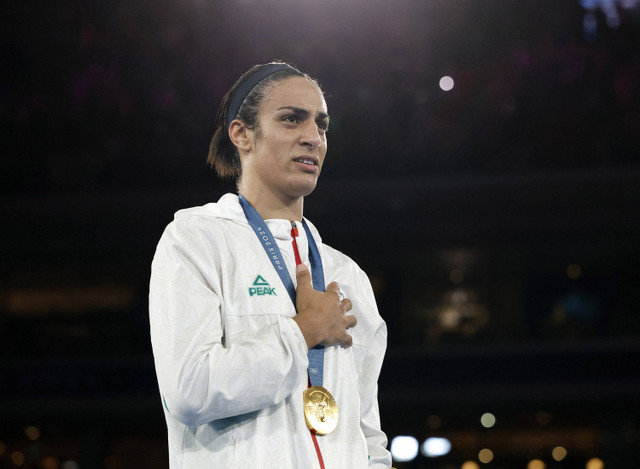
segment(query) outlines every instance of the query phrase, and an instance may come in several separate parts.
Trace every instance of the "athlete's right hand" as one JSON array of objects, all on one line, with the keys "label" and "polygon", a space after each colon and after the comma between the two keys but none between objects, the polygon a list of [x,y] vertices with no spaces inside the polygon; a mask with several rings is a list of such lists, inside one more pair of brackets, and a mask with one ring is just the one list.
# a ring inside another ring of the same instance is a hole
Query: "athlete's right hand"
[{"label": "athlete's right hand", "polygon": [[330,346],[338,344],[348,347],[352,345],[352,338],[347,329],[355,326],[357,322],[356,316],[346,313],[352,309],[352,302],[346,298],[340,301],[340,290],[337,283],[333,282],[328,285],[325,292],[314,290],[309,271],[304,264],[300,264],[297,268],[296,308],[298,313],[294,318],[303,333],[309,349],[319,344]]}]

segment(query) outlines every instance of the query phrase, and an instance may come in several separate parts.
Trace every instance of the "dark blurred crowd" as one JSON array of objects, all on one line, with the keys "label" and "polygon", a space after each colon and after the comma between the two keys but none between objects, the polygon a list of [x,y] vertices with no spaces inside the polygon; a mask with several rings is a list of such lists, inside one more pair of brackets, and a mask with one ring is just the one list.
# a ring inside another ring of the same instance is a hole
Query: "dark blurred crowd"
[{"label": "dark blurred crowd", "polygon": [[[589,167],[616,167],[635,164],[640,144],[640,23],[631,11],[623,12],[619,28],[600,27],[597,37],[587,40],[582,35],[582,11],[577,2],[538,1],[428,2],[328,1],[320,5],[286,0],[218,2],[199,0],[144,0],[84,1],[63,0],[55,2],[13,2],[11,13],[2,19],[0,110],[2,129],[1,194],[58,193],[128,188],[177,187],[208,183],[214,179],[204,163],[218,103],[235,78],[252,64],[276,58],[288,60],[319,78],[327,93],[332,122],[327,174],[348,177],[450,172],[550,170]],[[451,75],[456,85],[447,93],[438,87],[442,75]]]}]

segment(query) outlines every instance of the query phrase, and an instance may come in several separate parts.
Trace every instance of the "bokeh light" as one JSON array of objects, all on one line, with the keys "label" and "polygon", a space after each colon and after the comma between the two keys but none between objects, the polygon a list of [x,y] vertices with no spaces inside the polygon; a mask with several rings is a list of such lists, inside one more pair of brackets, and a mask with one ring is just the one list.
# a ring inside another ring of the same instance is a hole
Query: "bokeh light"
[{"label": "bokeh light", "polygon": [[30,426],[25,429],[25,434],[27,438],[33,441],[37,440],[40,438],[41,434],[40,429],[34,426]]},{"label": "bokeh light", "polygon": [[439,84],[440,88],[444,91],[450,91],[454,86],[454,80],[449,76],[444,76],[440,79]]},{"label": "bokeh light", "polygon": [[397,436],[392,439],[390,450],[394,461],[405,462],[415,459],[418,454],[419,446],[417,439],[412,436]]},{"label": "bokeh light", "polygon": [[534,459],[529,462],[527,466],[527,469],[545,469],[546,467],[545,463],[541,460],[537,459]]},{"label": "bokeh light", "polygon": [[490,462],[494,459],[494,452],[487,448],[483,448],[485,449],[480,450],[478,456],[479,461],[486,464]]},{"label": "bokeh light", "polygon": [[572,264],[567,267],[566,272],[567,276],[572,279],[576,280],[580,277],[582,273],[582,269],[580,265],[576,264]]},{"label": "bokeh light", "polygon": [[604,469],[605,466],[603,461],[601,459],[597,458],[591,458],[586,464],[586,469]]},{"label": "bokeh light", "polygon": [[42,469],[59,469],[60,467],[60,462],[57,458],[50,456],[42,459],[41,462]]},{"label": "bokeh light", "polygon": [[422,448],[422,454],[428,457],[436,457],[443,456],[449,453],[451,449],[451,443],[448,439],[439,437],[431,437],[426,439],[423,443]]},{"label": "bokeh light", "polygon": [[14,451],[16,452],[12,452],[10,456],[11,460],[15,466],[21,466],[23,465],[25,461],[25,457],[23,453],[18,451]]},{"label": "bokeh light", "polygon": [[479,465],[476,463],[472,461],[468,461],[462,464],[461,469],[479,469]]},{"label": "bokeh light", "polygon": [[494,426],[496,422],[496,420],[495,416],[491,413],[486,412],[482,415],[480,420],[482,425],[486,428],[490,428]]},{"label": "bokeh light", "polygon": [[567,451],[564,447],[558,446],[559,447],[555,447],[552,451],[552,456],[555,461],[561,461],[568,455]]}]

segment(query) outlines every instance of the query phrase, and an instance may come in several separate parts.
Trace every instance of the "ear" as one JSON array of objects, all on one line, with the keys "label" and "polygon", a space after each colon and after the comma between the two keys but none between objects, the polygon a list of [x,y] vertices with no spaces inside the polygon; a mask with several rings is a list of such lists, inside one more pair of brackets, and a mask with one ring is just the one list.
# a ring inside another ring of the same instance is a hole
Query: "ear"
[{"label": "ear", "polygon": [[244,122],[238,119],[234,119],[231,123],[229,127],[229,135],[230,139],[235,146],[240,150],[246,152],[250,151],[252,144],[252,140],[253,134],[252,130],[248,128]]}]

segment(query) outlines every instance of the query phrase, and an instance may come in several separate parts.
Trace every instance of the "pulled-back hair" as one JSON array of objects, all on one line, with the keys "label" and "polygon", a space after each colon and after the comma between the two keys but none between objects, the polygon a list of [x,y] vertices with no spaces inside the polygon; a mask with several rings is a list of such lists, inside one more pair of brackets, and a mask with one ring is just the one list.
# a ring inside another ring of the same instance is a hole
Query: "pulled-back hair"
[{"label": "pulled-back hair", "polygon": [[255,65],[241,76],[223,98],[217,112],[216,119],[217,128],[213,135],[210,145],[207,159],[207,163],[213,167],[221,178],[239,179],[241,175],[241,164],[239,154],[236,147],[229,137],[228,127],[231,121],[236,118],[241,120],[250,129],[257,129],[259,122],[259,110],[266,96],[267,89],[271,84],[297,76],[307,78],[319,87],[318,82],[314,79],[290,65],[267,76],[256,84],[239,106],[236,117],[228,116],[230,105],[238,89],[252,77],[266,67],[276,64],[284,64],[284,62],[273,62],[269,64]]}]

